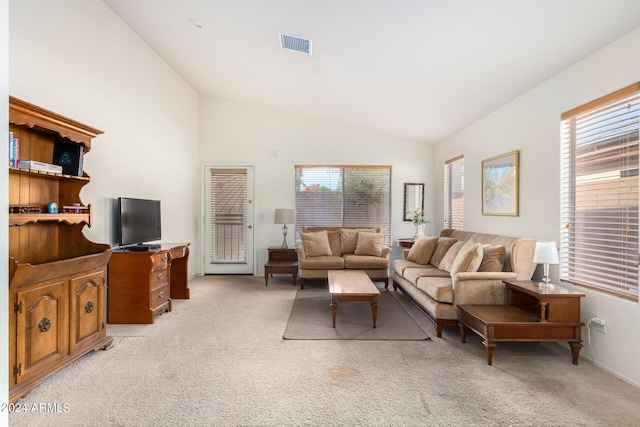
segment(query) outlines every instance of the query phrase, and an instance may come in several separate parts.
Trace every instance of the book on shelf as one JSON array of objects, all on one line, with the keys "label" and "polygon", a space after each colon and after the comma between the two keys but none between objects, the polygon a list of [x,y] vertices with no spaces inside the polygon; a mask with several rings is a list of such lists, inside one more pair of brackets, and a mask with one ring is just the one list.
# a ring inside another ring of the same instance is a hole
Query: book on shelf
[{"label": "book on shelf", "polygon": [[19,138],[15,138],[13,132],[9,132],[9,166],[17,167],[18,163],[19,155]]},{"label": "book on shelf", "polygon": [[22,168],[28,169],[45,172],[62,173],[63,170],[61,166],[57,165],[50,164],[42,162],[30,160],[19,160],[17,167]]},{"label": "book on shelf", "polygon": [[54,146],[53,163],[61,166],[64,174],[76,176],[83,176],[83,147],[81,144],[73,143],[55,142]]}]

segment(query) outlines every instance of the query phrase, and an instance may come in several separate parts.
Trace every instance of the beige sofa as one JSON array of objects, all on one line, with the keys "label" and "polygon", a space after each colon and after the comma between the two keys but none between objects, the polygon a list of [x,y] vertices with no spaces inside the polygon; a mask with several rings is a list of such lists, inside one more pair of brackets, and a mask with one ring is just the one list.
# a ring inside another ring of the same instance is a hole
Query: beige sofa
[{"label": "beige sofa", "polygon": [[304,280],[326,279],[329,270],[352,269],[364,270],[373,282],[384,282],[387,289],[389,282],[389,257],[392,249],[383,244],[385,235],[376,227],[369,228],[355,227],[303,227],[300,234],[301,244],[296,247],[301,288],[304,289]]},{"label": "beige sofa", "polygon": [[533,258],[535,247],[535,239],[512,237],[449,229],[444,229],[438,237],[425,237],[419,240],[409,249],[403,251],[403,259],[393,261],[393,284],[394,290],[400,289],[433,320],[436,326],[437,337],[442,337],[443,326],[457,326],[458,312],[457,306],[463,304],[500,305],[505,303],[506,291],[502,281],[506,279],[530,280],[536,268]]}]

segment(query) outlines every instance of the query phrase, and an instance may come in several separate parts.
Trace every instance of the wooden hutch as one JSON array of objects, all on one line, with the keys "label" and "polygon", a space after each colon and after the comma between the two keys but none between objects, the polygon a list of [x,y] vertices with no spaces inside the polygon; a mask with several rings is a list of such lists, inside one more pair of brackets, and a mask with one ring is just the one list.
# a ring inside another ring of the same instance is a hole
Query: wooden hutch
[{"label": "wooden hutch", "polygon": [[[91,206],[85,206],[80,199],[80,190],[91,180],[80,168],[78,175],[73,175],[9,166],[9,386],[10,402],[15,402],[39,385],[42,379],[90,351],[107,348],[114,340],[106,334],[106,270],[111,254],[110,245],[90,242],[81,231],[86,226],[91,226],[92,215]],[[9,97],[9,130],[19,141],[19,159],[53,164],[54,146],[62,144],[75,144],[81,156],[90,151],[92,139],[103,132],[18,99]],[[58,205],[59,211],[47,208],[52,201]]]}]

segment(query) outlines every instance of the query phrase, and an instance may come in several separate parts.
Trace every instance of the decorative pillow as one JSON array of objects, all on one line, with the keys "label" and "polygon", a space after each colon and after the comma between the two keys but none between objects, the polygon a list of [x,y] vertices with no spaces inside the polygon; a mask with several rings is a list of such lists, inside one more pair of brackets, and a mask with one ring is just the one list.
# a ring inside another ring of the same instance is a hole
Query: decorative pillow
[{"label": "decorative pillow", "polygon": [[354,254],[357,244],[357,238],[359,232],[364,231],[372,232],[375,230],[369,229],[341,229],[339,230],[341,238],[342,254]]},{"label": "decorative pillow", "polygon": [[504,245],[490,246],[492,245],[483,245],[483,258],[478,271],[483,272],[499,272],[503,270],[504,264],[504,257],[506,250]]},{"label": "decorative pillow", "polygon": [[450,269],[450,273],[452,277],[459,272],[473,272],[477,271],[483,258],[483,248],[481,244],[468,241],[459,251],[454,260]]},{"label": "decorative pillow", "polygon": [[451,247],[457,242],[457,239],[448,237],[438,237],[438,242],[434,252],[430,260],[430,264],[438,268],[442,260]]},{"label": "decorative pillow", "polygon": [[467,243],[473,241],[456,241],[449,249],[444,256],[442,260],[438,266],[439,269],[449,272],[451,272],[451,268],[455,259],[457,255],[460,251]]},{"label": "decorative pillow", "polygon": [[416,240],[409,251],[406,260],[411,261],[424,265],[428,264],[431,259],[434,252],[438,243],[438,237],[422,237],[416,239]]},{"label": "decorative pillow", "polygon": [[378,257],[382,255],[383,245],[386,234],[384,233],[379,233],[363,231],[360,231],[357,236],[357,242],[356,247],[354,253],[356,255],[363,255],[376,256]]},{"label": "decorative pillow", "polygon": [[323,230],[318,232],[301,232],[300,235],[305,253],[307,257],[326,256],[331,256],[332,254],[331,248],[329,242],[327,230]]}]

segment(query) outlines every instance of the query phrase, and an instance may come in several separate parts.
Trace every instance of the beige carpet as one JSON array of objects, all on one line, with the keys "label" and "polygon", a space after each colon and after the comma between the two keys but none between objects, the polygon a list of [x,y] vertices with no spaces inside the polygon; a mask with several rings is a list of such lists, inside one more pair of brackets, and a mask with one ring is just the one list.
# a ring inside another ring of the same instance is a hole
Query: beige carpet
[{"label": "beige carpet", "polygon": [[[555,344],[515,343],[498,344],[491,367],[487,365],[482,340],[470,332],[466,344],[460,343],[458,328],[446,328],[442,338],[436,338],[431,323],[418,316],[417,321],[433,337],[431,341],[314,340],[282,340],[296,292],[288,276],[275,276],[265,287],[263,277],[229,276],[207,276],[190,282],[192,299],[174,301],[173,311],[158,317],[154,325],[107,325],[115,343],[110,350],[90,353],[47,379],[21,402],[28,411],[9,415],[11,426],[359,426],[640,426],[640,391],[583,360],[574,367],[568,351]],[[30,410],[35,404],[68,404],[68,413],[41,413]],[[419,315],[401,294],[398,299],[414,315]]]},{"label": "beige carpet", "polygon": [[424,331],[394,297],[397,293],[384,290],[380,293],[376,328],[372,328],[372,310],[370,304],[338,304],[337,313],[336,328],[333,327],[329,292],[326,283],[323,289],[304,289],[297,292],[293,307],[283,337],[287,339],[309,339],[313,340],[332,339],[363,340],[428,340],[429,336]]}]

